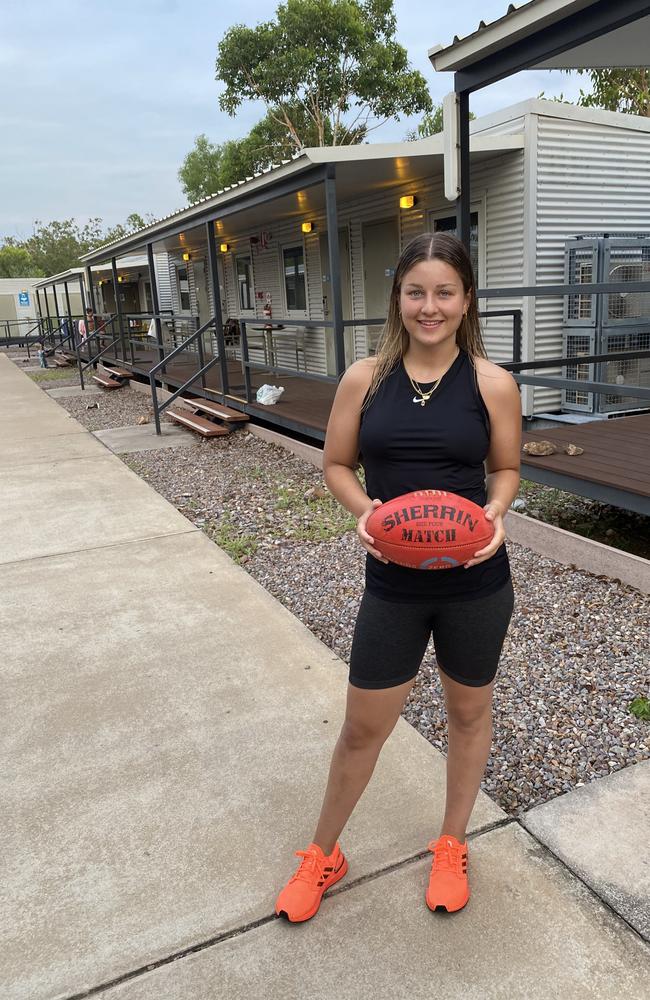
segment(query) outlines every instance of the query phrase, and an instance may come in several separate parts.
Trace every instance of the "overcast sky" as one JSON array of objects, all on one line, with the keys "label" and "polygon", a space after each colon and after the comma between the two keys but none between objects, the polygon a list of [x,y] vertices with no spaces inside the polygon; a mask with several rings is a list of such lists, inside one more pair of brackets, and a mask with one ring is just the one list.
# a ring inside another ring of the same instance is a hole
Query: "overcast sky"
[{"label": "overcast sky", "polygon": [[[191,0],[4,0],[0,1],[0,236],[28,236],[36,219],[44,221],[74,217],[82,223],[94,215],[111,224],[123,221],[131,211],[163,216],[186,204],[176,172],[197,135],[204,132],[215,142],[244,135],[263,114],[262,106],[248,105],[233,120],[219,109],[214,67],[217,45],[224,32],[234,23],[256,24],[273,16],[278,0]],[[435,74],[426,55],[429,47],[475,31],[481,18],[489,22],[505,14],[507,0],[400,0],[395,0],[399,41],[406,47],[412,64],[424,74],[436,103],[452,88],[452,74]],[[528,72],[490,87],[472,97],[471,108],[477,116],[541,93],[577,96],[581,80],[554,72]],[[372,133],[372,141],[399,141],[416,121],[401,119]]]}]

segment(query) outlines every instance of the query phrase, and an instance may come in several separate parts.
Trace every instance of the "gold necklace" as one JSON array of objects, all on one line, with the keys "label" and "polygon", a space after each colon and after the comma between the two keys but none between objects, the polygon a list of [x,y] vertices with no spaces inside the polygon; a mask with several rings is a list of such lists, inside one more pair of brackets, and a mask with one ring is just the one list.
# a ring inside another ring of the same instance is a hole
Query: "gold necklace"
[{"label": "gold necklace", "polygon": [[420,397],[415,396],[411,402],[425,406],[440,384],[443,378],[458,357],[460,350],[458,350],[456,354],[445,370],[441,374],[428,392],[424,392],[418,383],[413,379],[405,368],[407,376],[414,390]]}]

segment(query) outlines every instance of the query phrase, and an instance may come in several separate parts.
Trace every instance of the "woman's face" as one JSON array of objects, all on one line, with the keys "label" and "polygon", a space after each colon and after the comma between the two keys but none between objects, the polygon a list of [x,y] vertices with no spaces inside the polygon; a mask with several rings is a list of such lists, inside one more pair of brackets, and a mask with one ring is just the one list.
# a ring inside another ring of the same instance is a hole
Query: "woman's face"
[{"label": "woman's face", "polygon": [[412,341],[425,346],[437,346],[449,340],[454,340],[464,312],[469,306],[471,295],[465,293],[460,276],[452,266],[440,260],[434,259],[419,262],[404,275],[399,294],[399,305],[403,323]]}]

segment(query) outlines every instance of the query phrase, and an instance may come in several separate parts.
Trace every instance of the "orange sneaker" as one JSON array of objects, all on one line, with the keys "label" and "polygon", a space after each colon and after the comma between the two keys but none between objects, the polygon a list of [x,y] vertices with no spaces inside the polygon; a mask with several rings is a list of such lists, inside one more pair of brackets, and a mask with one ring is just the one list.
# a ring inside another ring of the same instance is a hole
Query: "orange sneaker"
[{"label": "orange sneaker", "polygon": [[462,844],[452,835],[442,835],[439,839],[428,844],[428,848],[434,855],[426,898],[427,905],[433,911],[440,908],[450,912],[455,912],[465,906],[470,895],[467,873],[467,842]]},{"label": "orange sneaker", "polygon": [[347,873],[348,864],[337,842],[330,856],[325,856],[318,845],[311,843],[306,850],[295,852],[302,860],[296,872],[281,891],[276,902],[275,911],[277,915],[283,915],[291,922],[306,921],[315,915],[319,908],[324,893]]}]

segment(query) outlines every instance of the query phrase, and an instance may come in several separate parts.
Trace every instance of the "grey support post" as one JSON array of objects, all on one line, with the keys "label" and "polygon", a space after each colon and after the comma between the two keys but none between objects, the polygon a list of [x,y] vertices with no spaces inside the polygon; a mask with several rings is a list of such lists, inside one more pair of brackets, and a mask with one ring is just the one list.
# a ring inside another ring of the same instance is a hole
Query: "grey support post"
[{"label": "grey support post", "polygon": [[[147,254],[153,311],[155,317],[154,321],[155,325],[158,349],[159,361],[163,361],[164,357],[164,348],[162,336],[162,325],[160,317],[160,310],[155,269],[155,260],[153,252],[153,243],[147,243]],[[162,371],[164,374],[164,366]]]},{"label": "grey support post", "polygon": [[326,169],[325,186],[326,213],[328,240],[330,283],[332,298],[332,307],[336,373],[339,380],[344,373],[346,367],[345,354],[345,343],[342,308],[340,262],[335,171],[335,164],[328,164]]},{"label": "grey support post", "polygon": [[[470,165],[469,90],[459,90],[458,94],[459,100],[459,128],[458,132],[460,149],[460,196],[456,202],[457,232],[469,255],[470,249],[471,220],[470,211],[471,205],[470,182]],[[458,87],[457,77],[456,82]]]},{"label": "grey support post", "polygon": [[216,242],[213,221],[207,221],[206,226],[206,231],[208,255],[208,269],[214,307],[215,333],[219,355],[223,401],[225,406],[225,398],[229,391],[229,383],[224,334],[222,319],[222,310],[218,272]]},{"label": "grey support post", "polygon": [[116,258],[111,258],[112,280],[113,285],[116,311],[118,319],[118,326],[122,351],[122,360],[127,362],[126,351],[126,347],[124,339],[124,330],[122,313],[119,296],[119,287],[117,271]]}]

